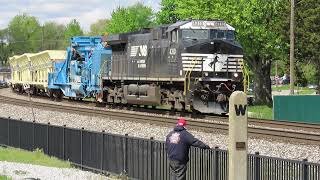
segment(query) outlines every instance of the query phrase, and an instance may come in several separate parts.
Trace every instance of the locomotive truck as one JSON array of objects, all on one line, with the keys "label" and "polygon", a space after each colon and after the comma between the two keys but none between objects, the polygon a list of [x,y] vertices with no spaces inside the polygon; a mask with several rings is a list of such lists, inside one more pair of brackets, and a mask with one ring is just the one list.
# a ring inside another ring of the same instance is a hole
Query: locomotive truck
[{"label": "locomotive truck", "polygon": [[[52,61],[52,68],[48,72],[47,85],[43,86],[41,91],[46,92],[49,96],[59,98],[63,97],[78,98],[94,97],[99,102],[114,104],[155,106],[167,106],[172,109],[197,111],[203,113],[225,114],[228,110],[228,98],[234,90],[243,90],[242,77],[243,50],[241,46],[235,39],[235,29],[224,21],[187,20],[189,21],[179,21],[173,24],[144,29],[134,32],[118,34],[102,37],[73,37],[64,60]],[[16,71],[20,68],[12,66]],[[32,67],[30,71],[36,71]],[[15,62],[13,57],[12,62]]]}]

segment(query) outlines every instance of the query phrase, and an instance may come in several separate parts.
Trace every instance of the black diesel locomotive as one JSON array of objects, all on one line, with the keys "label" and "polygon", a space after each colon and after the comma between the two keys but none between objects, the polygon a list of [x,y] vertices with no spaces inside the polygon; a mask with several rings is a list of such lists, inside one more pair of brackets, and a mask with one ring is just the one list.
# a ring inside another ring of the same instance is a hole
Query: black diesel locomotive
[{"label": "black diesel locomotive", "polygon": [[111,71],[102,73],[104,91],[99,100],[110,103],[125,104],[131,104],[151,106],[170,106],[172,109],[197,111],[203,113],[225,114],[228,110],[228,99],[232,92],[236,90],[243,90],[242,77],[242,72],[243,52],[242,48],[235,39],[235,29],[223,21],[188,20],[190,21],[180,21],[173,24],[148,29],[144,29],[138,32],[111,35],[103,38],[104,40],[112,49],[112,63],[103,66],[111,66]]}]

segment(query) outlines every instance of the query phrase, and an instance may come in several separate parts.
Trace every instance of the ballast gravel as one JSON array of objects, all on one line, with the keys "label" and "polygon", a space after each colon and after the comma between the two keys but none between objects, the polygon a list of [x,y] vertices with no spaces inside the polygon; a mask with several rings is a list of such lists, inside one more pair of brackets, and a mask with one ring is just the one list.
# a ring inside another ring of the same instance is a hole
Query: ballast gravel
[{"label": "ballast gravel", "polygon": [[[127,134],[130,136],[145,138],[155,137],[154,139],[163,141],[168,133],[172,128],[164,127],[156,125],[118,120],[99,117],[84,116],[82,115],[59,112],[54,112],[34,108],[33,113],[30,107],[24,107],[7,104],[0,104],[0,117],[10,117],[14,119],[21,119],[25,121],[31,121],[35,120],[36,122],[47,123],[49,122],[53,125],[60,125],[58,126],[66,125],[67,127],[80,128],[100,132],[104,129],[107,133],[120,134],[122,135]],[[264,138],[250,138],[248,144],[248,149],[251,154],[258,152],[262,155],[296,160],[308,159],[308,161],[313,162],[320,163],[320,146],[314,145],[299,144],[292,142],[284,142],[282,141]],[[208,144],[212,148],[216,146],[222,149],[227,149],[228,137],[227,135],[219,132],[214,132],[210,133],[191,130],[190,131],[194,136]]]},{"label": "ballast gravel", "polygon": [[10,162],[1,162],[0,160],[0,173],[1,175],[5,175],[13,179],[13,180],[20,179],[29,178],[45,180],[60,180],[64,179],[73,180],[81,180],[79,179],[88,180],[105,180],[109,179],[107,177],[92,173],[91,172],[83,171],[71,168],[65,168],[47,167],[43,166],[26,164]]}]

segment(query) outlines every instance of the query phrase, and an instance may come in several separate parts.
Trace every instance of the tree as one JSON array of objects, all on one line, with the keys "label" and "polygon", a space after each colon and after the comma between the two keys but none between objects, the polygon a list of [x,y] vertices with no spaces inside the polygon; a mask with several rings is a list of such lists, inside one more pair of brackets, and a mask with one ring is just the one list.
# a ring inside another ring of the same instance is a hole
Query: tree
[{"label": "tree", "polygon": [[13,18],[9,23],[8,30],[8,36],[9,36],[8,40],[11,48],[14,54],[22,54],[28,52],[36,52],[40,50],[41,46],[41,42],[40,38],[41,34],[41,29],[38,21],[35,17],[27,15],[28,14],[21,14],[23,15],[18,15]]},{"label": "tree", "polygon": [[2,29],[4,30],[0,30],[0,67],[3,66],[7,65],[8,59],[11,53],[10,54],[10,49],[7,43],[6,42],[8,38],[8,34],[7,29]]},{"label": "tree", "polygon": [[67,24],[66,29],[64,33],[65,40],[68,42],[69,42],[71,37],[76,36],[82,36],[83,34],[83,32],[78,21],[76,19],[72,19],[74,20],[71,20],[69,24]]},{"label": "tree", "polygon": [[296,45],[295,52],[297,60],[301,61],[305,64],[312,65],[314,66],[316,71],[315,76],[318,86],[318,94],[320,94],[320,50],[319,52],[320,46],[320,26],[319,22],[320,18],[320,4],[318,0],[298,0],[296,7],[296,41],[295,39]]},{"label": "tree", "polygon": [[65,29],[66,29],[64,25],[58,24],[54,22],[46,22],[43,27],[42,32],[42,38],[43,42],[42,47],[43,45],[43,50],[50,50],[65,49],[65,39],[64,35]]},{"label": "tree", "polygon": [[286,17],[288,2],[284,2],[280,0],[273,0],[269,1],[259,0],[231,0],[227,1],[221,0],[177,0],[176,12],[181,19],[193,18],[194,19],[222,19],[235,27],[237,32],[237,37],[243,47],[245,55],[245,62],[253,73],[254,84],[255,92],[256,104],[263,104],[272,105],[271,85],[270,74],[272,60],[278,60],[287,59],[287,43],[283,34],[284,29],[283,27],[287,22]]},{"label": "tree", "polygon": [[129,32],[138,30],[142,28],[150,27],[152,24],[153,13],[151,8],[145,6],[140,3],[135,4],[135,5],[127,7],[128,8],[119,7],[114,11],[112,13],[110,22],[106,28],[106,31],[111,34]]},{"label": "tree", "polygon": [[105,19],[99,19],[98,21],[90,25],[90,31],[89,35],[95,36],[96,35],[104,35],[106,32],[106,27],[108,27],[108,25],[110,21],[111,20]]},{"label": "tree", "polygon": [[156,15],[156,20],[157,24],[168,24],[173,23],[179,20],[178,16],[175,11],[177,5],[176,4],[176,0],[162,0],[161,3],[161,9]]}]

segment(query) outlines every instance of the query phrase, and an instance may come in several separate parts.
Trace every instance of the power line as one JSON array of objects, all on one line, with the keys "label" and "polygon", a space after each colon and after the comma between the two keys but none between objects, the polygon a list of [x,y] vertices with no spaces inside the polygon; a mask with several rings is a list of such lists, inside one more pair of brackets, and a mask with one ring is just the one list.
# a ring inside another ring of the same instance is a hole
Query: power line
[{"label": "power line", "polygon": [[291,8],[290,25],[290,94],[293,95],[294,93],[294,61],[294,5],[295,1],[293,0],[291,0]]}]

